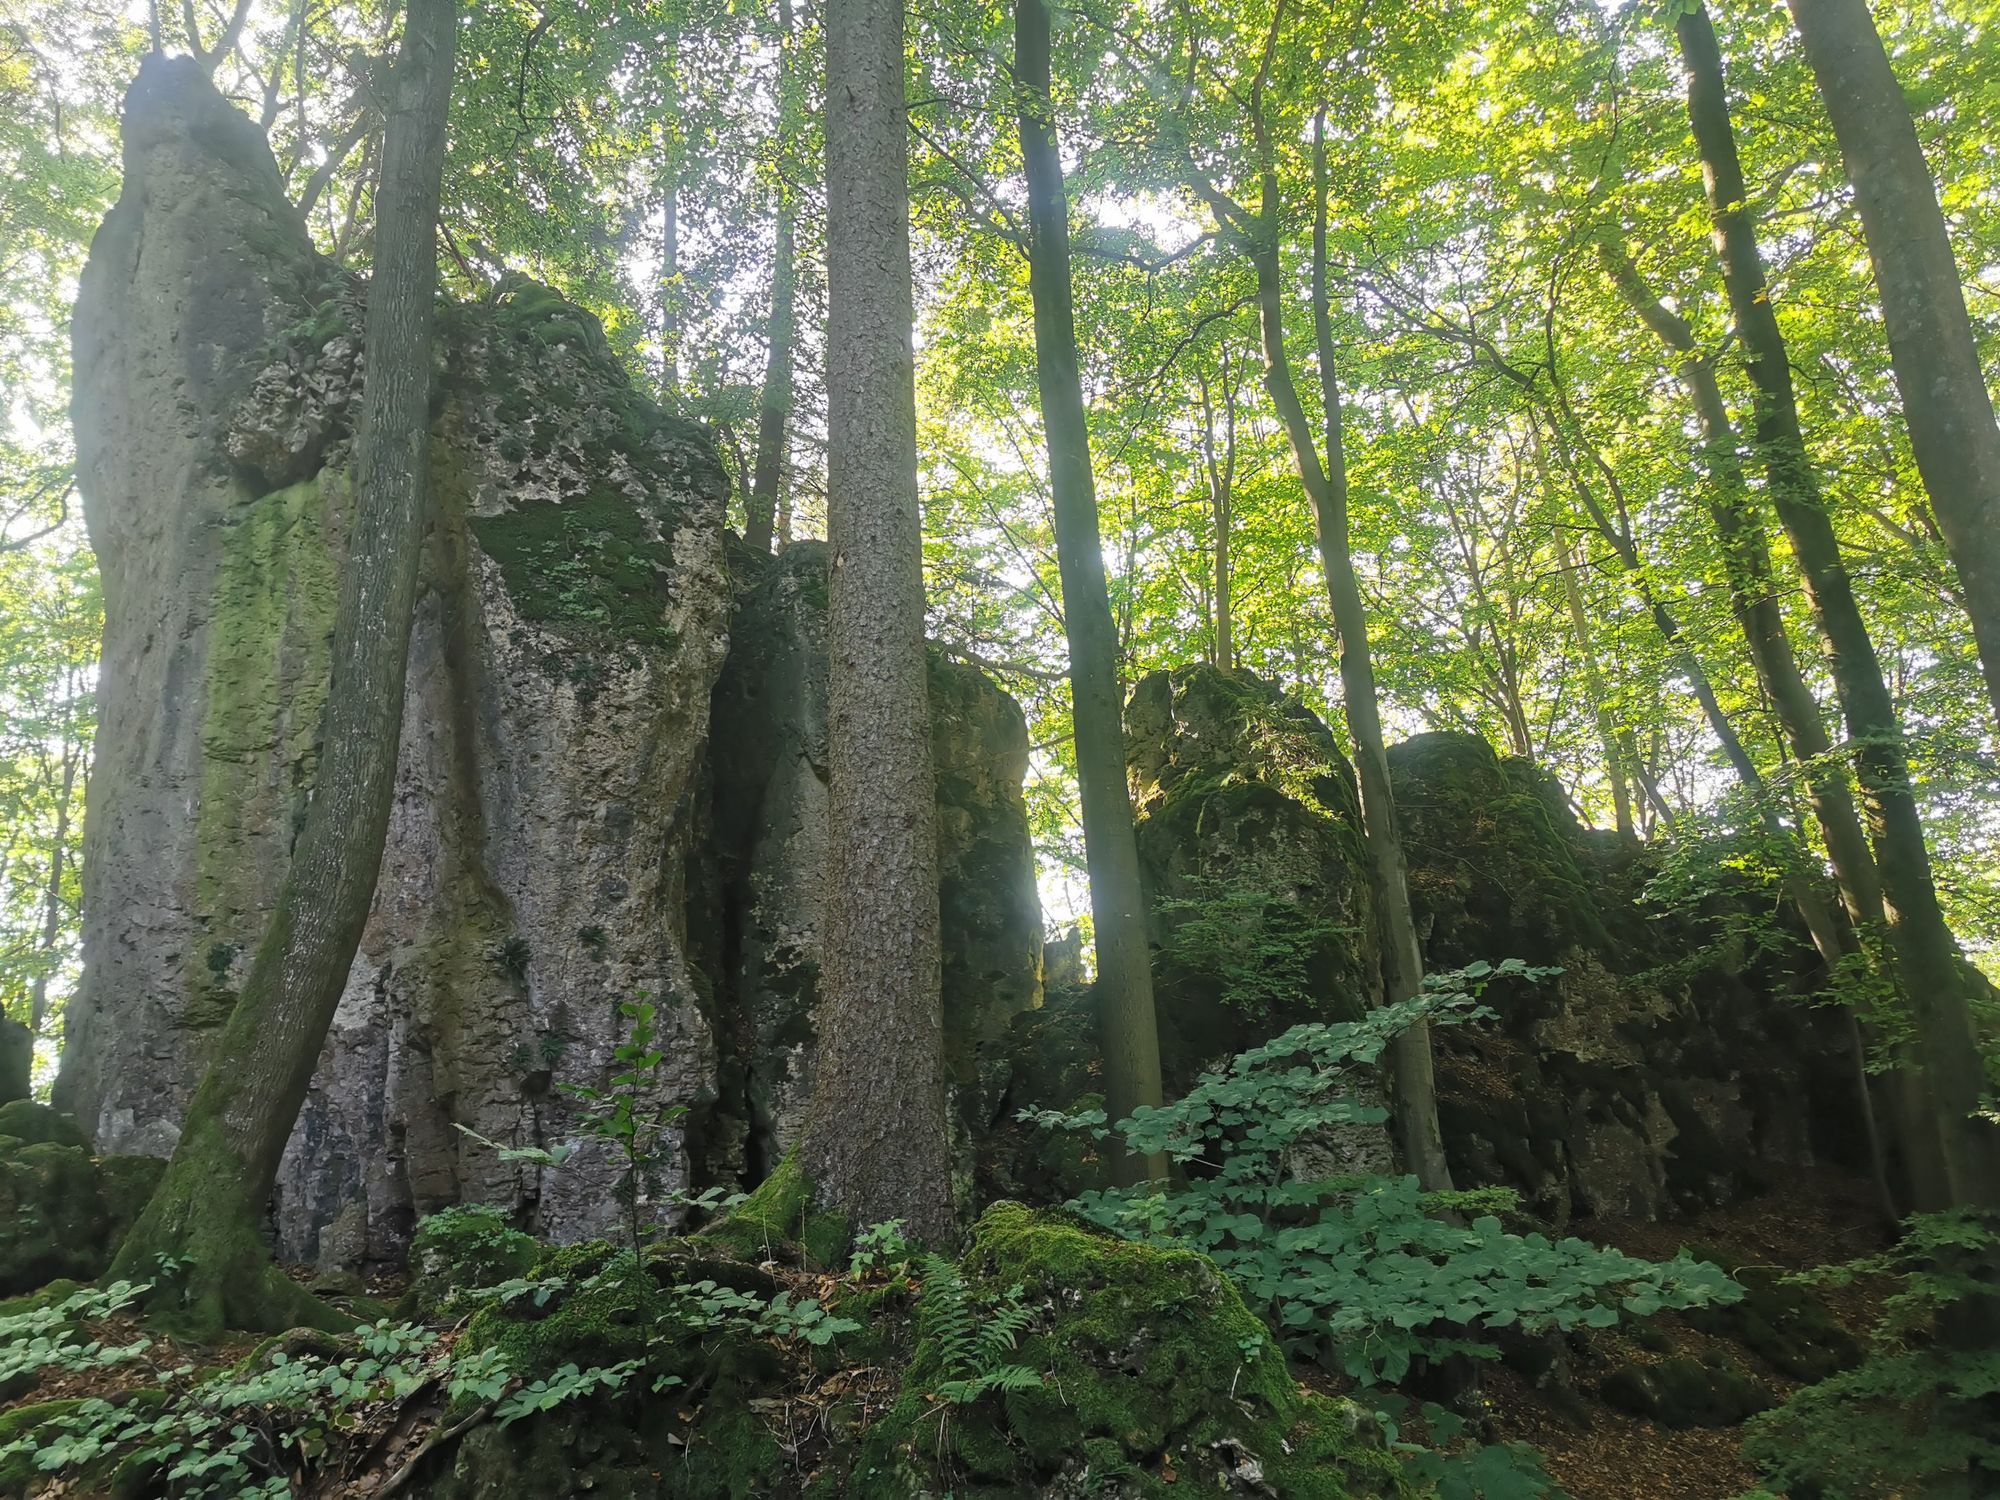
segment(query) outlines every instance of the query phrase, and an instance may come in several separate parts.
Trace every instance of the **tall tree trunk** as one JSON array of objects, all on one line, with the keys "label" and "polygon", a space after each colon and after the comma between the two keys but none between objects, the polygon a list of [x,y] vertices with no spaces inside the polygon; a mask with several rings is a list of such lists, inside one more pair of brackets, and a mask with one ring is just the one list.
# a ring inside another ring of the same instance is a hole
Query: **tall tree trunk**
[{"label": "tall tree trunk", "polygon": [[1590,635],[1589,621],[1578,577],[1580,566],[1566,534],[1561,541],[1559,560],[1564,582],[1564,594],[1574,642],[1583,671],[1586,690],[1590,695],[1614,805],[1616,832],[1626,837],[1636,837],[1631,806],[1623,743],[1609,707],[1608,694]]},{"label": "tall tree trunk", "polygon": [[953,1228],[944,1079],[934,778],[927,688],[912,345],[913,309],[907,191],[908,135],[901,0],[829,0],[825,18],[829,348],[840,378],[829,381],[828,531],[830,544],[828,729],[829,819],[815,1092],[799,1153],[817,1201],[856,1227],[898,1218],[919,1241],[941,1245]]},{"label": "tall tree trunk", "polygon": [[192,1101],[172,1162],[112,1267],[114,1276],[148,1280],[161,1252],[189,1261],[183,1317],[200,1327],[280,1328],[302,1321],[339,1326],[348,1321],[299,1291],[270,1264],[260,1233],[263,1212],[370,910],[393,798],[408,653],[424,531],[439,198],[456,29],[456,0],[410,0],[388,119],[365,333],[366,363],[358,434],[356,509],[334,628],[319,770],[290,868],[243,989]]},{"label": "tall tree trunk", "polygon": [[44,891],[43,926],[41,936],[41,958],[31,985],[29,1028],[33,1038],[42,1036],[48,1012],[49,965],[62,932],[62,892],[77,773],[84,749],[68,741],[68,722],[66,717],[62,771],[56,806],[56,821],[51,835],[49,871]]},{"label": "tall tree trunk", "polygon": [[[1317,539],[1339,642],[1343,705],[1355,750],[1358,785],[1384,947],[1385,999],[1391,1004],[1416,996],[1423,986],[1422,954],[1409,898],[1407,871],[1373,675],[1367,616],[1351,557],[1342,409],[1334,356],[1329,289],[1325,118],[1323,109],[1315,118],[1312,307],[1322,397],[1326,467],[1323,471],[1291,374],[1283,334],[1277,174],[1266,140],[1262,186],[1262,231],[1254,255],[1269,387],[1315,510]],[[1439,1126],[1429,1027],[1422,1023],[1398,1035],[1391,1050],[1398,1137],[1406,1165],[1427,1191],[1448,1190],[1452,1185]]]},{"label": "tall tree trunk", "polygon": [[2000,428],[1983,371],[1946,225],[1912,116],[1864,0],[1787,0],[1832,122],[1855,196],[1880,295],[1891,360],[1918,469],[1960,580],[1996,721],[2000,719]]},{"label": "tall tree trunk", "polygon": [[[761,393],[753,479],[746,495],[745,541],[759,552],[768,552],[771,546],[785,464],[787,427],[793,400],[793,359],[795,334],[796,254],[793,191],[782,158],[777,171],[773,274],[767,340],[767,365]],[[779,116],[782,153],[789,138],[785,127],[795,119],[791,101],[796,90],[792,54],[793,14],[791,0],[779,0]]]},{"label": "tall tree trunk", "polygon": [[[661,325],[663,378],[667,406],[678,408],[680,400],[683,283],[680,265],[680,200],[682,164],[680,119],[670,117],[665,128],[661,180],[662,204]],[[660,71],[671,112],[679,112],[680,18],[677,11],[668,18],[660,52]]]},{"label": "tall tree trunk", "polygon": [[1228,347],[1222,346],[1220,385],[1223,426],[1219,455],[1215,429],[1215,402],[1205,372],[1200,378],[1203,408],[1202,453],[1209,492],[1213,539],[1211,565],[1212,591],[1212,663],[1225,671],[1234,669],[1236,658],[1232,613],[1233,607],[1232,544],[1234,481],[1237,454],[1236,423],[1237,384],[1230,366]]},{"label": "tall tree trunk", "polygon": [[[1047,447],[1072,696],[1075,749],[1097,960],[1096,992],[1107,1110],[1114,1121],[1162,1102],[1162,1083],[1145,912],[1127,776],[1118,671],[1118,638],[1108,598],[1073,315],[1067,203],[1052,117],[1050,20],[1044,0],[1015,0],[1015,70],[1020,102],[1018,125],[1028,191],[1029,263],[1039,395]],[[1166,1157],[1116,1151],[1112,1161],[1115,1179],[1126,1186],[1166,1177]]]},{"label": "tall tree trunk", "polygon": [[[1752,664],[1803,776],[1809,804],[1821,830],[1848,925],[1836,923],[1803,867],[1804,849],[1788,882],[1792,898],[1830,972],[1842,968],[1863,950],[1864,935],[1882,932],[1884,921],[1880,879],[1841,764],[1835,762],[1816,698],[1800,668],[1780,609],[1766,535],[1744,484],[1738,438],[1711,361],[1700,353],[1692,328],[1655,296],[1622,246],[1606,236],[1599,241],[1600,262],[1625,302],[1676,358],[1678,377],[1696,414],[1707,509],[1723,552],[1731,603]],[[1904,1075],[1885,1083],[1897,1118],[1910,1194],[1915,1201],[1934,1200],[1945,1192],[1935,1120],[1913,1102],[1921,1098],[1917,1081]],[[1881,1194],[1889,1200],[1888,1176],[1867,1079],[1865,1042],[1856,1023],[1853,1041],[1861,1083],[1862,1112]],[[1778,820],[1772,795],[1752,764],[1744,778],[1769,832],[1788,846],[1801,843]]]},{"label": "tall tree trunk", "polygon": [[1691,128],[1702,163],[1714,235],[1737,333],[1743,347],[1754,396],[1755,448],[1770,494],[1800,565],[1844,716],[1881,884],[1886,930],[1917,1035],[1917,1056],[1937,1112],[1946,1190],[1954,1204],[2000,1203],[2000,1129],[1977,1114],[1985,1085],[1970,1014],[1970,982],[1936,897],[1924,831],[1910,782],[1903,732],[1852,588],[1800,429],[1787,352],[1772,305],[1736,150],[1717,43],[1706,12],[1694,9],[1678,17],[1676,31],[1687,74]]}]

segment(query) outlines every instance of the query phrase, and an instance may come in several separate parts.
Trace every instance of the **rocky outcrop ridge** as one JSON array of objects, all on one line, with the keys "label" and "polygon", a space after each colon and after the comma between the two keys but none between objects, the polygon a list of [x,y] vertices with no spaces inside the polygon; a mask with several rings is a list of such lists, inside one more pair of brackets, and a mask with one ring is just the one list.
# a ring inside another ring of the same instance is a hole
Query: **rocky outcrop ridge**
[{"label": "rocky outcrop ridge", "polygon": [[[586,314],[526,285],[444,317],[428,534],[393,815],[374,910],[280,1180],[275,1219],[282,1253],[347,1261],[395,1256],[416,1214],[465,1198],[508,1203],[545,1235],[588,1233],[610,1215],[610,1162],[583,1154],[554,1173],[501,1158],[454,1126],[509,1145],[545,1142],[565,1129],[556,1084],[598,1081],[617,1037],[617,1002],[645,993],[661,1001],[673,1060],[659,1084],[671,1101],[692,1103],[708,1084],[710,1039],[685,958],[680,885],[710,694],[725,644],[728,586],[720,547],[725,481],[703,436],[634,392]],[[364,285],[318,259],[282,193],[262,139],[186,61],[148,60],[127,103],[125,193],[95,242],[75,321],[80,483],[107,586],[102,733],[87,834],[84,970],[58,1094],[106,1150],[164,1152],[269,914],[313,773],[334,594],[350,503]]]},{"label": "rocky outcrop ridge", "polygon": [[[345,1264],[398,1259],[417,1215],[457,1201],[490,1202],[545,1239],[596,1233],[616,1214],[616,1163],[590,1142],[554,1169],[499,1152],[575,1136],[565,1084],[601,1085],[624,1029],[619,1003],[647,996],[657,1008],[658,1102],[687,1109],[655,1186],[756,1179],[789,1143],[809,1089],[818,897],[824,862],[824,550],[802,544],[781,561],[725,551],[725,481],[706,433],[668,416],[629,383],[592,316],[533,283],[510,282],[477,304],[442,308],[429,533],[413,643],[396,798],[374,909],[280,1179],[273,1215],[281,1255]],[[107,583],[102,732],[89,818],[84,960],[57,1097],[106,1151],[164,1154],[267,921],[315,770],[333,607],[348,520],[367,286],[314,254],[259,133],[187,62],[151,59],[127,100],[125,193],[97,239],[76,316],[76,406],[85,507]],[[1041,924],[1020,789],[1028,748],[1020,709],[976,672],[939,662],[932,673],[954,1070],[966,1119],[978,1119],[982,1047],[1040,993]]]}]

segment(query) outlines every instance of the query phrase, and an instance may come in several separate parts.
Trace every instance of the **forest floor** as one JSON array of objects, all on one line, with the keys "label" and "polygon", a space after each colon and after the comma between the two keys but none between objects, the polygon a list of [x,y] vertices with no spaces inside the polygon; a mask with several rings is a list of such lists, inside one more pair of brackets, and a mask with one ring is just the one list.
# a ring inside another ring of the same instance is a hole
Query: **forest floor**
[{"label": "forest floor", "polygon": [[[1626,1327],[1591,1336],[1586,1354],[1572,1363],[1566,1389],[1540,1388],[1513,1369],[1498,1369],[1482,1379],[1498,1438],[1528,1442],[1541,1452],[1550,1475],[1576,1500],[1727,1500],[1756,1486],[1757,1476],[1740,1458],[1741,1425],[1674,1428],[1620,1410],[1605,1400],[1598,1385],[1618,1365],[1680,1354],[1726,1359],[1784,1400],[1803,1384],[1742,1344],[1701,1331],[1680,1313],[1664,1312],[1647,1321],[1654,1334],[1644,1343]],[[1777,1190],[1685,1220],[1666,1222],[1578,1221],[1570,1232],[1650,1259],[1669,1259],[1683,1246],[1693,1246],[1734,1274],[1762,1268],[1790,1272],[1867,1255],[1885,1244],[1867,1185],[1845,1173],[1828,1170],[1802,1173]],[[1880,1292],[1864,1284],[1816,1292],[1834,1322],[1864,1340],[1878,1309]]]},{"label": "forest floor", "polygon": [[[1527,1442],[1539,1451],[1550,1475],[1573,1500],[1728,1500],[1756,1486],[1756,1475],[1740,1458],[1741,1425],[1672,1427],[1621,1410],[1605,1398],[1602,1386],[1618,1368],[1682,1356],[1740,1371],[1781,1402],[1802,1384],[1742,1342],[1698,1327],[1684,1315],[1666,1311],[1644,1323],[1571,1338],[1565,1358],[1538,1382],[1508,1365],[1486,1368],[1480,1380],[1495,1440]],[[1776,1191],[1681,1221],[1665,1223],[1603,1221],[1574,1223],[1570,1232],[1649,1259],[1666,1260],[1687,1245],[1735,1274],[1788,1272],[1867,1254],[1881,1245],[1865,1184],[1830,1171],[1801,1174]],[[305,1480],[300,1492],[316,1500],[377,1494],[404,1464],[441,1437],[442,1395],[427,1388],[408,1401],[370,1405],[347,1437],[348,1461]],[[108,1344],[149,1336],[157,1340],[141,1362],[98,1369],[47,1372],[28,1400],[109,1397],[150,1383],[179,1364],[213,1367],[235,1363],[260,1341],[234,1337],[218,1347],[184,1349],[121,1314],[95,1331]],[[773,1430],[810,1432],[838,1400],[886,1409],[895,1387],[884,1371],[821,1368],[789,1400],[760,1403]],[[1879,1293],[1863,1284],[1818,1293],[1831,1322],[1861,1340],[1878,1312]],[[827,1296],[831,1282],[804,1272],[773,1267],[795,1296]],[[401,1295],[405,1281],[396,1277],[373,1280],[363,1290],[379,1306]],[[1324,1389],[1346,1386],[1318,1371],[1301,1371],[1303,1379]],[[87,1494],[59,1482],[39,1492],[45,1497]],[[806,1467],[812,1442],[784,1445]]]}]

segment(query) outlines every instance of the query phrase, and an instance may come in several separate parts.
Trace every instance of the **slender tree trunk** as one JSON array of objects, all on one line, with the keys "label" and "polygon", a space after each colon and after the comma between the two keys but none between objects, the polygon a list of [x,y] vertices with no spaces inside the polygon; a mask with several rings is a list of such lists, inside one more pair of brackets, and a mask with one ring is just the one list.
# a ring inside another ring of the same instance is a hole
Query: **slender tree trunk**
[{"label": "slender tree trunk", "polygon": [[1911,114],[1864,0],[1788,0],[1831,120],[1854,191],[1879,290],[1891,359],[1918,469],[1960,580],[1996,719],[2000,721],[2000,429],[1978,353],[1948,232]]},{"label": "slender tree trunk", "polygon": [[76,776],[83,749],[65,742],[62,774],[56,809],[56,819],[51,839],[49,873],[44,892],[44,918],[41,939],[42,959],[31,985],[29,1026],[32,1037],[40,1038],[47,1020],[48,1002],[49,965],[62,931],[62,890]]},{"label": "slender tree trunk", "polygon": [[[663,144],[661,185],[662,199],[661,328],[664,385],[668,406],[678,407],[680,398],[683,284],[680,263],[681,122],[669,117]],[[660,51],[660,71],[672,112],[679,109],[680,20],[677,14],[669,16]]]},{"label": "slender tree trunk", "polygon": [[[1805,781],[1808,801],[1821,828],[1848,927],[1836,923],[1802,868],[1788,882],[1792,898],[1831,972],[1864,950],[1864,935],[1882,932],[1884,921],[1880,880],[1842,766],[1835,761],[1816,699],[1797,662],[1778,602],[1766,536],[1743,481],[1739,442],[1711,362],[1700,353],[1692,328],[1654,295],[1621,245],[1608,237],[1599,241],[1600,262],[1629,307],[1677,358],[1677,375],[1696,413],[1708,511],[1724,555],[1732,606],[1752,664]],[[1905,1174],[1914,1201],[1936,1200],[1945,1192],[1935,1120],[1914,1102],[1922,1096],[1917,1080],[1901,1073],[1885,1081],[1902,1140]],[[1867,1079],[1865,1042],[1856,1022],[1853,1044],[1860,1076],[1863,1119],[1881,1194],[1894,1216],[1886,1163]],[[1799,840],[1779,824],[1771,794],[1753,765],[1744,780],[1773,836],[1805,853]]]},{"label": "slender tree trunk", "polygon": [[[767,365],[761,394],[753,480],[746,495],[745,541],[759,552],[770,551],[785,466],[787,428],[793,400],[793,357],[795,336],[796,255],[793,190],[782,163],[777,174],[773,273],[767,344]],[[779,113],[781,129],[795,117],[790,105],[795,86],[791,54],[793,23],[792,0],[778,0],[780,38]]]},{"label": "slender tree trunk", "polygon": [[[1070,660],[1075,748],[1097,959],[1096,991],[1107,1110],[1114,1121],[1162,1102],[1162,1084],[1145,911],[1127,776],[1118,673],[1118,640],[1106,584],[1073,314],[1067,204],[1052,118],[1050,22],[1044,0],[1015,0],[1015,73],[1021,103],[1018,125],[1027,182],[1030,229],[1029,263],[1039,394],[1049,459],[1056,541]],[[1117,1152],[1112,1161],[1115,1179],[1125,1186],[1165,1178],[1165,1156]]]},{"label": "slender tree trunk", "polygon": [[262,1215],[369,913],[393,797],[408,653],[424,528],[439,196],[456,29],[455,0],[411,0],[391,95],[366,324],[366,363],[358,435],[356,509],[334,628],[319,770],[291,866],[240,997],[193,1098],[172,1162],[113,1266],[114,1276],[149,1280],[156,1254],[189,1259],[187,1318],[204,1327],[282,1328],[300,1320],[339,1324],[345,1321],[296,1289],[270,1265],[260,1233]]},{"label": "slender tree trunk", "polygon": [[1800,565],[1844,716],[1881,883],[1886,929],[1917,1035],[1917,1055],[1938,1114],[1945,1182],[1953,1203],[2000,1203],[2000,1130],[1977,1114],[1985,1084],[1970,1014],[1970,983],[1936,897],[1924,832],[1910,782],[1903,732],[1851,585],[1800,429],[1787,352],[1771,302],[1734,141],[1717,43],[1706,12],[1695,10],[1681,14],[1675,25],[1688,80],[1690,123],[1703,166],[1714,236],[1738,336],[1743,346],[1754,396],[1756,453],[1767,487]]},{"label": "slender tree trunk", "polygon": [[908,135],[901,0],[829,0],[825,17],[829,350],[838,367],[829,383],[829,855],[825,889],[815,1092],[799,1153],[817,1201],[856,1227],[898,1218],[918,1241],[942,1245],[953,1228],[944,1080],[934,779],[927,688],[912,345],[913,307],[907,197]]},{"label": "slender tree trunk", "polygon": [[1608,694],[1590,636],[1588,617],[1577,575],[1580,567],[1566,535],[1561,542],[1560,564],[1564,582],[1565,599],[1575,645],[1582,666],[1585,684],[1593,705],[1600,743],[1605,754],[1606,770],[1613,797],[1616,830],[1625,837],[1636,837],[1622,746],[1608,704]]},{"label": "slender tree trunk", "polygon": [[1213,541],[1211,566],[1212,586],[1212,663],[1226,671],[1234,669],[1236,659],[1232,615],[1232,543],[1234,480],[1236,461],[1236,385],[1226,344],[1221,351],[1221,390],[1223,429],[1220,455],[1217,450],[1214,401],[1206,375],[1202,375],[1203,426],[1202,437],[1204,467],[1209,490]]},{"label": "slender tree trunk", "polygon": [[[1314,330],[1322,396],[1326,469],[1322,468],[1291,374],[1282,323],[1284,289],[1279,252],[1278,182],[1266,142],[1262,188],[1262,232],[1254,250],[1268,384],[1315,511],[1318,542],[1339,643],[1343,704],[1356,754],[1357,779],[1384,943],[1385,1000],[1394,1004],[1419,994],[1423,977],[1422,955],[1408,893],[1408,879],[1373,675],[1366,611],[1351,558],[1342,412],[1331,327],[1327,237],[1327,189],[1323,111],[1316,117],[1314,151],[1315,201],[1312,282]],[[1406,1165],[1427,1191],[1448,1190],[1452,1185],[1439,1126],[1429,1028],[1423,1024],[1403,1032],[1392,1045],[1391,1060],[1397,1099],[1397,1130]]]}]

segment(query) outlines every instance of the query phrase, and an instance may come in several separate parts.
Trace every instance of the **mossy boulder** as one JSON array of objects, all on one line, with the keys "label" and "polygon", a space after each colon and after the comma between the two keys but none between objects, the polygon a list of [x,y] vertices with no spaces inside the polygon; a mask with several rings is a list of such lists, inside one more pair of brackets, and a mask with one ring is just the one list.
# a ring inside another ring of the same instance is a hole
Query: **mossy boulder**
[{"label": "mossy boulder", "polygon": [[412,1238],[409,1261],[412,1279],[406,1305],[412,1316],[430,1317],[444,1310],[462,1293],[490,1288],[527,1274],[542,1254],[542,1247],[532,1237],[513,1227],[504,1211],[492,1205],[469,1205],[430,1215],[420,1222]]},{"label": "mossy boulder", "polygon": [[[1783,1269],[1770,1266],[1745,1266],[1730,1272],[1746,1293],[1739,1301],[1690,1310],[1683,1315],[1700,1331],[1738,1343],[1780,1374],[1805,1383],[1816,1383],[1859,1364],[1865,1352],[1862,1342],[1830,1314],[1825,1302],[1808,1287],[1789,1282]],[[1698,1257],[1727,1265],[1732,1258],[1697,1245],[1690,1250]]]},{"label": "mossy boulder", "polygon": [[1200,1255],[1118,1241],[1056,1215],[1000,1203],[978,1220],[961,1271],[972,1299],[1022,1301],[1034,1315],[1010,1360],[1039,1374],[1041,1384],[957,1406],[938,1397],[939,1385],[965,1373],[947,1366],[938,1337],[925,1335],[915,1346],[895,1409],[868,1434],[844,1494],[1047,1495],[1093,1493],[1162,1496],[1219,1489],[1309,1499],[1404,1494],[1398,1467],[1370,1439],[1359,1407],[1306,1392],[1293,1379],[1264,1325],[1246,1308],[1234,1286]]},{"label": "mossy boulder", "polygon": [[36,1105],[37,1114],[15,1117],[10,1123],[55,1137],[23,1142],[17,1137],[0,1137],[0,1297],[20,1296],[62,1276],[87,1281],[101,1275],[149,1196],[165,1164],[157,1159],[138,1157],[95,1159],[77,1140],[73,1124]]},{"label": "mossy boulder", "polygon": [[1724,1361],[1711,1363],[1686,1355],[1676,1355],[1654,1363],[1631,1362],[1617,1368],[1602,1382],[1601,1393],[1608,1404],[1631,1414],[1653,1420],[1673,1429],[1732,1426],[1776,1404],[1770,1389]]},{"label": "mossy boulder", "polygon": [[766,1270],[731,1259],[713,1236],[667,1241],[648,1250],[641,1264],[606,1242],[549,1251],[529,1273],[561,1287],[539,1307],[528,1297],[481,1310],[466,1328],[461,1349],[500,1348],[513,1368],[534,1374],[637,1362],[621,1389],[501,1427],[482,1425],[414,1492],[460,1500],[584,1492],[646,1500],[815,1496],[815,1500],[895,1500],[907,1496],[1169,1495],[1216,1490],[1317,1500],[1409,1494],[1358,1406],[1308,1393],[1293,1380],[1268,1331],[1204,1256],[1125,1243],[1057,1216],[1002,1203],[980,1218],[956,1276],[965,1296],[983,1304],[1017,1293],[1030,1318],[1012,1358],[1038,1372],[1042,1386],[956,1405],[939,1400],[938,1384],[963,1372],[948,1368],[918,1278],[897,1276],[840,1291],[836,1311],[865,1325],[824,1350],[719,1324],[692,1301],[690,1287],[706,1281],[767,1300],[781,1287]]},{"label": "mossy boulder", "polygon": [[1148,906],[1163,1065],[1170,1092],[1183,1088],[1201,1071],[1301,1020],[1353,1018],[1380,998],[1379,951],[1354,775],[1327,725],[1302,705],[1255,675],[1202,665],[1149,674],[1135,686],[1125,711],[1128,758],[1135,797],[1136,833]]},{"label": "mossy boulder", "polygon": [[70,1116],[25,1098],[0,1106],[0,1139],[10,1139],[21,1144],[51,1144],[89,1149],[90,1139]]}]

